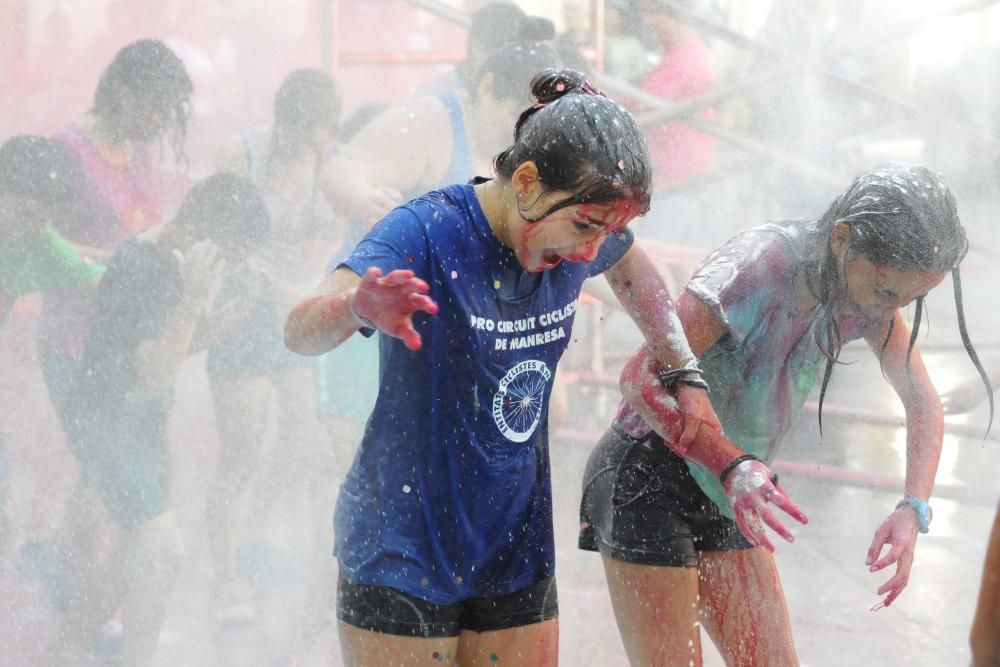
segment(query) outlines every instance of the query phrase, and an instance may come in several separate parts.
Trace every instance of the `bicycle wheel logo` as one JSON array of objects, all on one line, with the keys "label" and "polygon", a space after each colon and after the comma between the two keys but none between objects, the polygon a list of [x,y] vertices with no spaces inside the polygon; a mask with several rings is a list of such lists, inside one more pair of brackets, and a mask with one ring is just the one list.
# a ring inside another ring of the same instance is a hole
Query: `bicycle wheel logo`
[{"label": "bicycle wheel logo", "polygon": [[540,422],[544,405],[544,395],[552,374],[545,362],[534,360],[526,360],[511,368],[499,383],[498,390],[493,399],[493,414],[495,422],[503,435],[509,440],[520,443],[529,439]]}]

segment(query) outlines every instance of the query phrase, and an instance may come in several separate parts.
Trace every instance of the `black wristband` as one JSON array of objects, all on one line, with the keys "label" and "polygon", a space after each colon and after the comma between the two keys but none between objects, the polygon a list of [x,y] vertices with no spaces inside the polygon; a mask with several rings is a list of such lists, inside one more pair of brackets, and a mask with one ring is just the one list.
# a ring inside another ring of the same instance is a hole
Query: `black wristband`
[{"label": "black wristband", "polygon": [[677,369],[662,371],[658,374],[659,382],[666,388],[671,389],[679,382],[687,380],[700,380],[702,376],[702,370],[696,367],[687,367]]},{"label": "black wristband", "polygon": [[735,458],[726,465],[719,474],[720,482],[724,485],[727,478],[737,466],[746,461],[760,461],[759,458],[751,454],[744,454]]},{"label": "black wristband", "polygon": [[675,385],[680,384],[701,389],[709,393],[709,386],[707,382],[700,378],[683,378],[676,381]]}]

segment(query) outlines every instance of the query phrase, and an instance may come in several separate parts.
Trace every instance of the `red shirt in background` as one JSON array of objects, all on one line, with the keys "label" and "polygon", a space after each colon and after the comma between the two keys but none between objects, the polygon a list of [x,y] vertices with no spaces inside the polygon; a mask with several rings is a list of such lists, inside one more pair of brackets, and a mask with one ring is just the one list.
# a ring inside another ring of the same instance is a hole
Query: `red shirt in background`
[{"label": "red shirt in background", "polygon": [[[712,65],[710,53],[699,35],[692,31],[666,52],[659,67],[650,74],[642,85],[642,90],[673,102],[677,102],[706,94],[715,83],[715,73]],[[703,173],[714,166],[714,139],[679,121],[672,121],[647,131],[647,141],[654,168],[655,179],[660,185],[685,179]],[[714,108],[707,108],[697,114],[700,118],[712,119],[715,115]]]}]

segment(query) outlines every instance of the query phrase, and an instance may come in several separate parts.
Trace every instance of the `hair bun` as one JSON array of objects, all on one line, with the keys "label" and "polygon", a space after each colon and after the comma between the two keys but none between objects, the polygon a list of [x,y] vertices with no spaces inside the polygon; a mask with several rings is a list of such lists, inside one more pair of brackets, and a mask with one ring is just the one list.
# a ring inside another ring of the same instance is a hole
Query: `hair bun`
[{"label": "hair bun", "polygon": [[535,75],[531,83],[531,91],[534,98],[541,104],[548,104],[567,94],[574,93],[589,92],[590,85],[584,74],[572,69],[565,69],[557,70],[553,68],[549,68]]},{"label": "hair bun", "polygon": [[549,41],[555,39],[556,34],[554,22],[546,18],[537,16],[525,16],[519,20],[516,33],[518,41],[535,42],[540,42]]}]

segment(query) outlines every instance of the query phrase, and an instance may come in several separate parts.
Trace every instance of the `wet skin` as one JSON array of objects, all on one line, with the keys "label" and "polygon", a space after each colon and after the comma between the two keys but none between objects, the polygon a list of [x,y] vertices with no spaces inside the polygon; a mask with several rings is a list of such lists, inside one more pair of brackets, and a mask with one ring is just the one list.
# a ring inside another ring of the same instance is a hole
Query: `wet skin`
[{"label": "wet skin", "polygon": [[579,204],[560,209],[536,221],[530,221],[532,212],[543,213],[557,203],[573,196],[573,192],[555,191],[545,193],[538,198],[528,210],[521,209],[522,216],[529,219],[511,229],[510,238],[504,239],[515,251],[520,264],[525,271],[536,272],[552,269],[564,260],[574,262],[589,262],[594,260],[608,234],[621,230],[641,212],[634,200],[624,199],[602,204]]},{"label": "wet skin", "polygon": [[928,292],[942,282],[947,274],[922,272],[909,269],[900,269],[876,264],[866,257],[856,256],[847,261],[845,267],[845,290],[846,296],[851,305],[865,316],[884,321],[889,320],[898,309],[905,307],[918,298],[926,296]]}]

